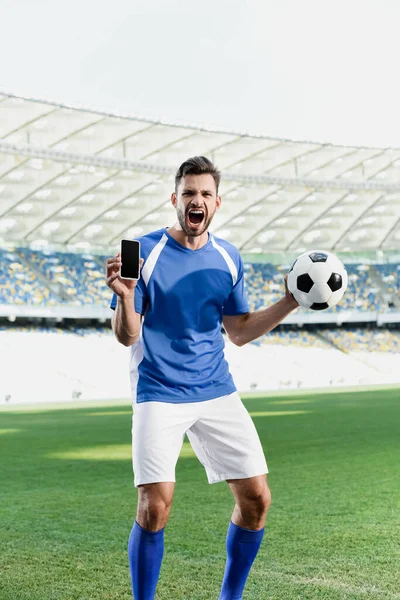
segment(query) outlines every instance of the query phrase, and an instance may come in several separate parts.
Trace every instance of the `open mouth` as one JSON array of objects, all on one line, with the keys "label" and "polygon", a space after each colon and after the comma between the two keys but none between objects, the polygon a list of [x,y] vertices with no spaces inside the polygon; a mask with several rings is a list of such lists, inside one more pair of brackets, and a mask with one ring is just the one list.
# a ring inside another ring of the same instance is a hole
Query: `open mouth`
[{"label": "open mouth", "polygon": [[205,214],[203,210],[201,209],[190,209],[188,212],[187,218],[188,220],[190,225],[195,227],[199,225],[203,222]]}]

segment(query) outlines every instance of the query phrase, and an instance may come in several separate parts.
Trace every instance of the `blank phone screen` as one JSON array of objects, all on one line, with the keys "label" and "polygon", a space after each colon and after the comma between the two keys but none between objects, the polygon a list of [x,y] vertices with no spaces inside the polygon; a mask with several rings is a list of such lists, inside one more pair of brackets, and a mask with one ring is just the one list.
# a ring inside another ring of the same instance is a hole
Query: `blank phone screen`
[{"label": "blank phone screen", "polygon": [[121,278],[139,279],[139,263],[140,245],[138,241],[132,240],[121,240],[121,260],[122,264],[121,269]]}]

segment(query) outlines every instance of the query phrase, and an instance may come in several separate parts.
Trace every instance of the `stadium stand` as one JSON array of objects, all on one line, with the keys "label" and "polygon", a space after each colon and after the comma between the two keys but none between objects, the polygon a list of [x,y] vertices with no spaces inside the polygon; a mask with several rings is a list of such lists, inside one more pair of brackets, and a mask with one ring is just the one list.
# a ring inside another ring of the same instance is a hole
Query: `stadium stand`
[{"label": "stadium stand", "polygon": [[[87,305],[107,305],[110,299],[110,293],[105,283],[105,266],[106,256],[33,250],[25,248],[19,248],[13,251],[0,250],[1,263],[0,268],[0,304],[29,304],[53,306],[62,303],[78,306]],[[381,293],[370,274],[370,266],[362,264],[350,264],[346,266],[349,276],[348,288],[342,301],[328,311],[339,312],[346,310],[367,311],[379,311],[387,309],[387,303],[382,301]],[[286,265],[277,267],[268,263],[245,263],[245,280],[251,311],[276,302],[281,297],[284,276],[288,269]],[[400,288],[400,265],[385,265],[373,265],[388,294],[398,295]]]},{"label": "stadium stand", "polygon": [[344,298],[344,302],[339,303],[335,308],[338,311],[352,309],[367,311],[378,311],[382,309],[382,304],[377,294],[377,290],[369,273],[369,265],[357,264],[346,265],[349,280],[349,284]]},{"label": "stadium stand", "polygon": [[400,265],[392,264],[376,264],[375,267],[378,273],[385,284],[388,292],[392,294],[398,294],[400,291]]},{"label": "stadium stand", "polygon": [[0,304],[6,304],[21,305],[26,304],[54,306],[58,301],[57,297],[51,290],[44,286],[35,273],[17,253],[0,249]]},{"label": "stadium stand", "polygon": [[400,353],[400,331],[396,330],[382,329],[376,329],[354,328],[355,329],[325,330],[321,331],[320,335],[333,343],[336,347],[349,352],[370,352],[393,353]]},{"label": "stadium stand", "polygon": [[328,348],[329,344],[320,336],[311,331],[306,330],[290,329],[290,330],[281,328],[273,331],[253,342],[254,344],[259,346],[264,345],[274,345],[289,346],[294,344],[298,347]]},{"label": "stadium stand", "polygon": [[244,265],[245,273],[245,283],[249,300],[250,310],[257,310],[262,307],[267,303],[269,304],[275,302],[282,295],[282,275],[272,264],[253,264],[247,263]]},{"label": "stadium stand", "polygon": [[29,249],[19,248],[17,252],[25,262],[34,266],[48,279],[49,283],[56,284],[63,293],[64,302],[75,305],[95,304],[109,301],[110,292],[105,283],[105,270],[104,263],[90,255],[83,255],[70,253],[35,251]]},{"label": "stadium stand", "polygon": [[[326,250],[391,258],[398,256],[400,237],[398,222],[391,217],[400,208],[400,195],[392,189],[400,183],[400,170],[394,166],[393,149],[360,148],[284,140],[276,139],[153,122],[134,117],[118,117],[85,110],[2,94],[2,165],[0,185],[4,207],[0,221],[1,238],[12,250],[0,249],[0,304],[3,327],[0,337],[1,366],[0,397],[17,402],[129,396],[128,350],[116,343],[110,328],[89,329],[82,324],[104,324],[110,315],[111,293],[105,283],[105,256],[95,255],[100,248],[112,247],[122,237],[132,237],[164,226],[170,213],[171,172],[194,151],[211,155],[228,176],[221,181],[222,196],[227,197],[226,211],[214,217],[215,233],[241,248],[243,255],[259,256],[260,263],[245,263],[246,283],[251,311],[270,305],[282,297],[284,276],[289,266],[262,263],[262,257],[323,243]],[[226,353],[240,391],[273,389],[400,382],[400,330],[380,327],[400,325],[400,264],[378,265],[356,260],[347,266],[349,277],[348,290],[339,305],[318,314],[301,309],[280,328],[241,349],[226,341]],[[45,326],[10,327],[14,321],[47,323]],[[44,247],[49,250],[26,249],[27,239],[35,248]],[[362,322],[376,329],[360,328]],[[115,377],[109,378],[110,364]]]}]

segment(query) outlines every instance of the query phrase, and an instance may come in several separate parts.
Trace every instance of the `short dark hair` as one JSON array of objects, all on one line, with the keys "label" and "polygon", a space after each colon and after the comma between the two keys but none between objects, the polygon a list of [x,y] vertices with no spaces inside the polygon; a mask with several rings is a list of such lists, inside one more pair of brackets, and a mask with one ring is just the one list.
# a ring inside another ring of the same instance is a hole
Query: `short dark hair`
[{"label": "short dark hair", "polygon": [[211,174],[215,181],[217,193],[220,184],[221,174],[215,165],[207,158],[203,156],[197,156],[190,158],[183,162],[177,171],[175,177],[175,189],[176,191],[183,177],[187,175],[192,175]]}]

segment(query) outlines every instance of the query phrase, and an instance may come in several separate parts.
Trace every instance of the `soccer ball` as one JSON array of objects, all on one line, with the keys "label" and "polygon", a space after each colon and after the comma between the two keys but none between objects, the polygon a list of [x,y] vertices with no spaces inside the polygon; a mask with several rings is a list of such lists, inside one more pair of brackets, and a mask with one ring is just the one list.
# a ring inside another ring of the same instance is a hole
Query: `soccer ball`
[{"label": "soccer ball", "polygon": [[347,288],[348,280],[347,272],[342,262],[333,254],[326,251],[314,250],[300,255],[293,264],[288,274],[287,282],[289,291],[291,292],[296,300],[302,307],[309,308],[313,310],[324,310],[337,304],[342,298]]}]

